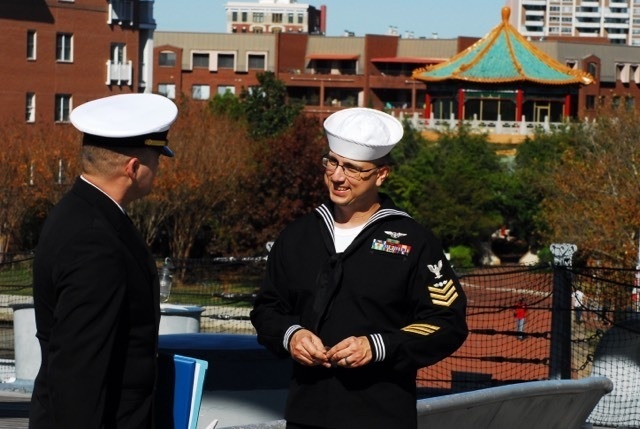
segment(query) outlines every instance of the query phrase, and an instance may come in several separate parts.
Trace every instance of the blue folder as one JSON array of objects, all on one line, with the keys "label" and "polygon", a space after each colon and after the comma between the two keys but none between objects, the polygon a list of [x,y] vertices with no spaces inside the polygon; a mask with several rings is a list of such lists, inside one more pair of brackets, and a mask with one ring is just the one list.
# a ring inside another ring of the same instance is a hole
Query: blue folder
[{"label": "blue folder", "polygon": [[[158,361],[158,391],[156,402],[157,413],[156,418],[157,427],[172,429],[196,429],[197,425],[205,376],[208,365],[208,361],[180,355],[166,355],[160,354]],[[171,416],[167,415],[170,411]]]}]

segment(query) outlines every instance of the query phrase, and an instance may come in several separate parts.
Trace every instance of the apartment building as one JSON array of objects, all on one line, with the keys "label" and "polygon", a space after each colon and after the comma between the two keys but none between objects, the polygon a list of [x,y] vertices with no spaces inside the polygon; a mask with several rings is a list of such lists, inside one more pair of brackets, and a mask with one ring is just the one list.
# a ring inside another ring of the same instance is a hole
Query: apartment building
[{"label": "apartment building", "polygon": [[568,37],[603,38],[612,44],[640,46],[640,0],[509,0],[512,12],[511,23],[523,36],[538,40],[547,38]]},{"label": "apartment building", "polygon": [[69,114],[73,107],[95,98],[122,93],[151,91],[153,75],[153,32],[156,26],[153,16],[153,0],[21,0],[0,2],[0,43],[3,47],[3,60],[0,64],[0,74],[3,78],[0,87],[0,113],[3,123],[37,124],[68,123]]},{"label": "apartment building", "polygon": [[226,14],[226,33],[269,33],[284,32],[318,34],[326,34],[326,7],[317,8],[308,4],[299,3],[295,0],[260,0],[256,2],[229,2],[225,4]]},{"label": "apartment building", "polygon": [[[230,93],[237,94],[258,84],[257,73],[272,71],[286,86],[289,99],[301,102],[308,113],[322,118],[344,107],[357,106],[385,109],[397,116],[414,117],[422,124],[437,108],[427,94],[428,84],[412,78],[414,70],[442,63],[478,42],[477,38],[433,39],[409,39],[387,35],[367,35],[360,37],[331,37],[281,32],[264,34],[247,33],[235,34],[159,32],[154,35],[155,50],[154,83],[153,91],[174,98],[181,94],[194,99],[205,101],[218,94]],[[569,109],[565,108],[553,117],[578,119],[593,118],[598,107],[605,104],[640,109],[640,47],[611,44],[601,39],[581,39],[533,40],[533,44],[545,54],[570,68],[586,72],[594,78],[592,83],[580,86],[572,97]],[[557,98],[558,87],[554,85],[541,85],[535,90]],[[527,120],[543,122],[543,114],[537,114]]]},{"label": "apartment building", "polygon": [[289,99],[303,103],[308,113],[324,116],[347,106],[364,106],[383,109],[397,109],[408,114],[419,113],[424,109],[425,85],[411,78],[412,70],[426,65],[439,63],[474,42],[476,38],[438,39],[403,39],[397,36],[379,35],[368,35],[361,37],[330,37],[296,33],[240,34],[190,33],[157,31],[154,36],[156,64],[154,68],[154,91],[173,97],[181,93],[195,99],[206,100],[215,95],[228,92],[236,94],[258,84],[257,73],[271,71],[286,84]]}]

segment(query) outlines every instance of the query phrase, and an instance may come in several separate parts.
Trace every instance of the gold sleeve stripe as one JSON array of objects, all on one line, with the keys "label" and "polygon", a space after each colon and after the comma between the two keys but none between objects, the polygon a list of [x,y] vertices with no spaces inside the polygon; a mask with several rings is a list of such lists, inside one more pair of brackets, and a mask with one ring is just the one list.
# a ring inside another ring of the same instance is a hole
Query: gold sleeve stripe
[{"label": "gold sleeve stripe", "polygon": [[430,293],[431,298],[434,304],[437,305],[449,307],[456,299],[458,295],[457,291],[453,282],[449,281],[445,286],[441,288],[435,287],[429,287],[428,289]]},{"label": "gold sleeve stripe", "polygon": [[425,336],[432,334],[440,329],[438,326],[427,324],[411,324],[401,329],[404,331],[409,332]]}]

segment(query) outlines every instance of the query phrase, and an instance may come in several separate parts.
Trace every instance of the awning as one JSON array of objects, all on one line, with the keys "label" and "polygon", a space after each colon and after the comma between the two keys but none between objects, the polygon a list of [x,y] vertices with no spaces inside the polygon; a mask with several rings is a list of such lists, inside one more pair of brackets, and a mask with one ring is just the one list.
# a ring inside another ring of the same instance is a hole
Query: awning
[{"label": "awning", "polygon": [[400,63],[423,64],[438,64],[447,60],[440,58],[414,57],[379,57],[377,58],[372,58],[371,61],[375,63]]},{"label": "awning", "polygon": [[310,54],[306,56],[306,59],[311,60],[358,60],[360,56],[356,54]]}]

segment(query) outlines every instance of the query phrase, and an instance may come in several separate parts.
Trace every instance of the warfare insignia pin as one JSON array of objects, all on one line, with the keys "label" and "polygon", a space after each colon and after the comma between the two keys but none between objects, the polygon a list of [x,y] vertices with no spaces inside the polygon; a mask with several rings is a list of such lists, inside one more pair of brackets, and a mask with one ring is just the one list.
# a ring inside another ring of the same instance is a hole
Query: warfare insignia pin
[{"label": "warfare insignia pin", "polygon": [[395,239],[408,235],[405,233],[389,231],[385,231],[385,233]]},{"label": "warfare insignia pin", "polygon": [[434,274],[436,279],[443,277],[441,276],[443,275],[439,272],[442,270],[442,260],[439,260],[437,264],[432,265],[428,265],[428,269]]}]

